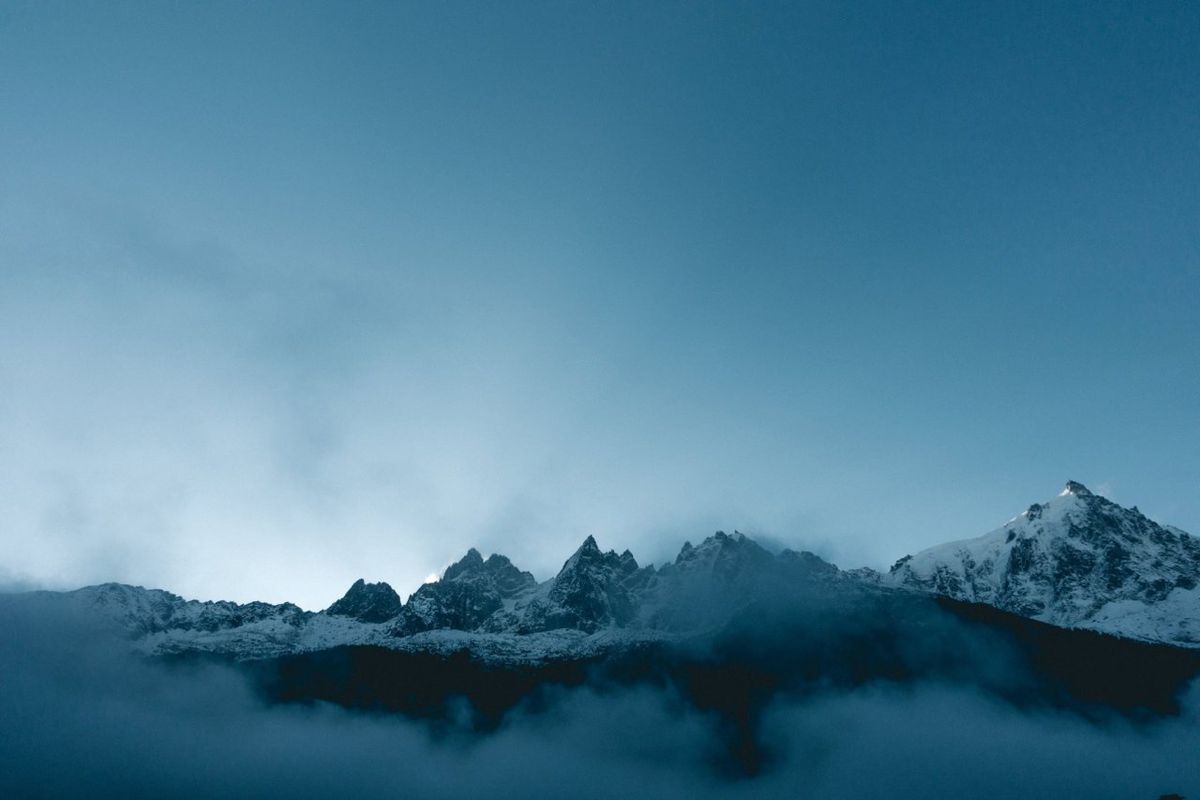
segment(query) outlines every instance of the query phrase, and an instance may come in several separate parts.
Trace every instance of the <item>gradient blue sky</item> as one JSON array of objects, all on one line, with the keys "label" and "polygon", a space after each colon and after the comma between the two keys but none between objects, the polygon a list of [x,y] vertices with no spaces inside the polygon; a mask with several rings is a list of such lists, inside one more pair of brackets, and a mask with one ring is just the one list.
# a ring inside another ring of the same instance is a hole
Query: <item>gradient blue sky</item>
[{"label": "gradient blue sky", "polygon": [[908,551],[989,530],[1073,478],[1184,529],[1200,532],[1200,5],[1193,3],[412,4],[0,2],[0,579],[59,588],[110,579],[167,587],[189,596],[329,603],[357,576],[391,581],[404,595],[471,545],[505,552],[544,579],[587,534],[656,562],[719,527],[813,549],[844,566],[885,566]]}]

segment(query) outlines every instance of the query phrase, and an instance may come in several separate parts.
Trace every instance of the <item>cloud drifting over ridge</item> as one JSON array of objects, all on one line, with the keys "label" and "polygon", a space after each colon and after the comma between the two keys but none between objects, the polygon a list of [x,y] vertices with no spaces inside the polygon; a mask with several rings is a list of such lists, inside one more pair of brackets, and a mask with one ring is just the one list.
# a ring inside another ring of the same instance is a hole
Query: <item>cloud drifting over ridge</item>
[{"label": "cloud drifting over ridge", "polygon": [[692,798],[797,796],[819,798],[881,796],[1005,798],[1059,796],[1125,799],[1200,791],[1194,755],[1200,745],[1200,696],[1193,690],[1182,717],[1139,726],[1119,721],[1092,723],[1067,714],[1024,712],[966,689],[933,685],[868,687],[854,692],[821,694],[806,702],[776,702],[767,709],[761,736],[772,755],[767,771],[752,779],[721,770],[721,747],[714,719],[687,706],[668,692],[647,688],[601,693],[565,689],[541,712],[517,711],[494,733],[480,735],[379,714],[352,713],[332,706],[268,706],[252,694],[239,674],[225,667],[167,666],[128,657],[105,636],[62,615],[4,601],[0,610],[5,635],[0,647],[0,791],[8,796],[185,797],[329,797],[381,792],[433,798],[571,796],[589,799],[641,796]]}]

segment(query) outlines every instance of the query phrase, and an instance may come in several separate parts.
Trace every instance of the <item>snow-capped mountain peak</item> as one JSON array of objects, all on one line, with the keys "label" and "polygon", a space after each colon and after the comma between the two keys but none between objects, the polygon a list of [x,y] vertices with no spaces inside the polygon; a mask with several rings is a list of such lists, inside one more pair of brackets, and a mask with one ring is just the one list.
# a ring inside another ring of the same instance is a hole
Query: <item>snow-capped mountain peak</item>
[{"label": "snow-capped mountain peak", "polygon": [[1060,492],[1060,496],[1073,495],[1081,497],[1090,497],[1094,494],[1081,483],[1072,480],[1068,480],[1064,489]]},{"label": "snow-capped mountain peak", "polygon": [[1036,503],[1005,525],[981,537],[939,545],[899,560],[884,579],[886,583],[994,606],[1049,623],[1069,627],[1085,627],[1131,637],[1192,645],[1200,642],[1200,540],[1178,529],[1157,524],[1135,508],[1124,508],[1072,480],[1060,494],[1043,503]]}]

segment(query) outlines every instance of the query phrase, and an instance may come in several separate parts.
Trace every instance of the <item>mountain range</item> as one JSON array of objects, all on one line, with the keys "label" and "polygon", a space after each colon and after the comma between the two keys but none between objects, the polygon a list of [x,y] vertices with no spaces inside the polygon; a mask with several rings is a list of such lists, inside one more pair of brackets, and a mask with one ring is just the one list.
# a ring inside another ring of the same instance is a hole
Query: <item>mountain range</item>
[{"label": "mountain range", "polygon": [[631,552],[604,551],[589,535],[554,575],[541,582],[503,556],[470,551],[404,600],[390,585],[359,580],[325,610],[312,613],[293,604],[199,602],[161,590],[109,583],[68,592],[34,592],[0,596],[0,616],[54,648],[53,664],[77,663],[86,677],[91,664],[124,663],[156,685],[147,670],[175,675],[184,690],[215,674],[237,676],[227,691],[250,690],[266,706],[332,704],[352,711],[387,712],[427,722],[434,732],[465,729],[482,735],[501,730],[507,719],[556,708],[577,687],[594,697],[630,689],[686,706],[715,722],[721,738],[717,761],[733,775],[759,775],[773,759],[771,708],[892,687],[902,693],[947,687],[1019,709],[1064,712],[1088,719],[1150,722],[1187,713],[1189,689],[1200,676],[1197,593],[1200,582],[1200,546],[1194,537],[1069,483],[1060,495],[1033,506],[993,532],[903,557],[886,574],[868,569],[843,570],[807,551],[770,551],[742,533],[717,532],[662,565],[641,565]]},{"label": "mountain range", "polygon": [[405,602],[389,584],[356,581],[342,598],[320,613],[287,604],[187,601],[166,591],[108,583],[60,595],[72,607],[116,624],[140,652],[153,655],[212,654],[244,661],[320,651],[343,646],[372,646],[407,652],[450,653],[464,651],[492,663],[533,663],[578,658],[659,642],[685,642],[722,629],[748,611],[778,602],[830,605],[845,609],[897,604],[912,594],[983,605],[1062,628],[1091,630],[1128,639],[1189,648],[1200,648],[1200,540],[1181,530],[1152,521],[1135,508],[1123,508],[1072,480],[1057,497],[1031,506],[998,529],[977,538],[942,544],[900,559],[886,575],[867,569],[844,571],[809,552],[789,550],[773,553],[741,533],[718,532],[696,545],[685,543],[675,560],[660,566],[640,565],[631,552],[603,551],[589,535],[551,579],[540,582],[499,553],[486,558],[472,548],[436,581],[422,585]]}]

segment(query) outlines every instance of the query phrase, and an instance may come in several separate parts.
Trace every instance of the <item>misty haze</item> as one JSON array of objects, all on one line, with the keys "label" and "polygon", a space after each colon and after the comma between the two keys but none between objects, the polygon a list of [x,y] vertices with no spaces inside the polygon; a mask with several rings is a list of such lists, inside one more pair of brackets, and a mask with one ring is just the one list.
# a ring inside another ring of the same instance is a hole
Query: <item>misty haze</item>
[{"label": "misty haze", "polygon": [[376,2],[0,3],[0,658],[0,798],[995,798],[1200,798],[1200,79],[1200,5],[1181,3],[439,3]]}]

